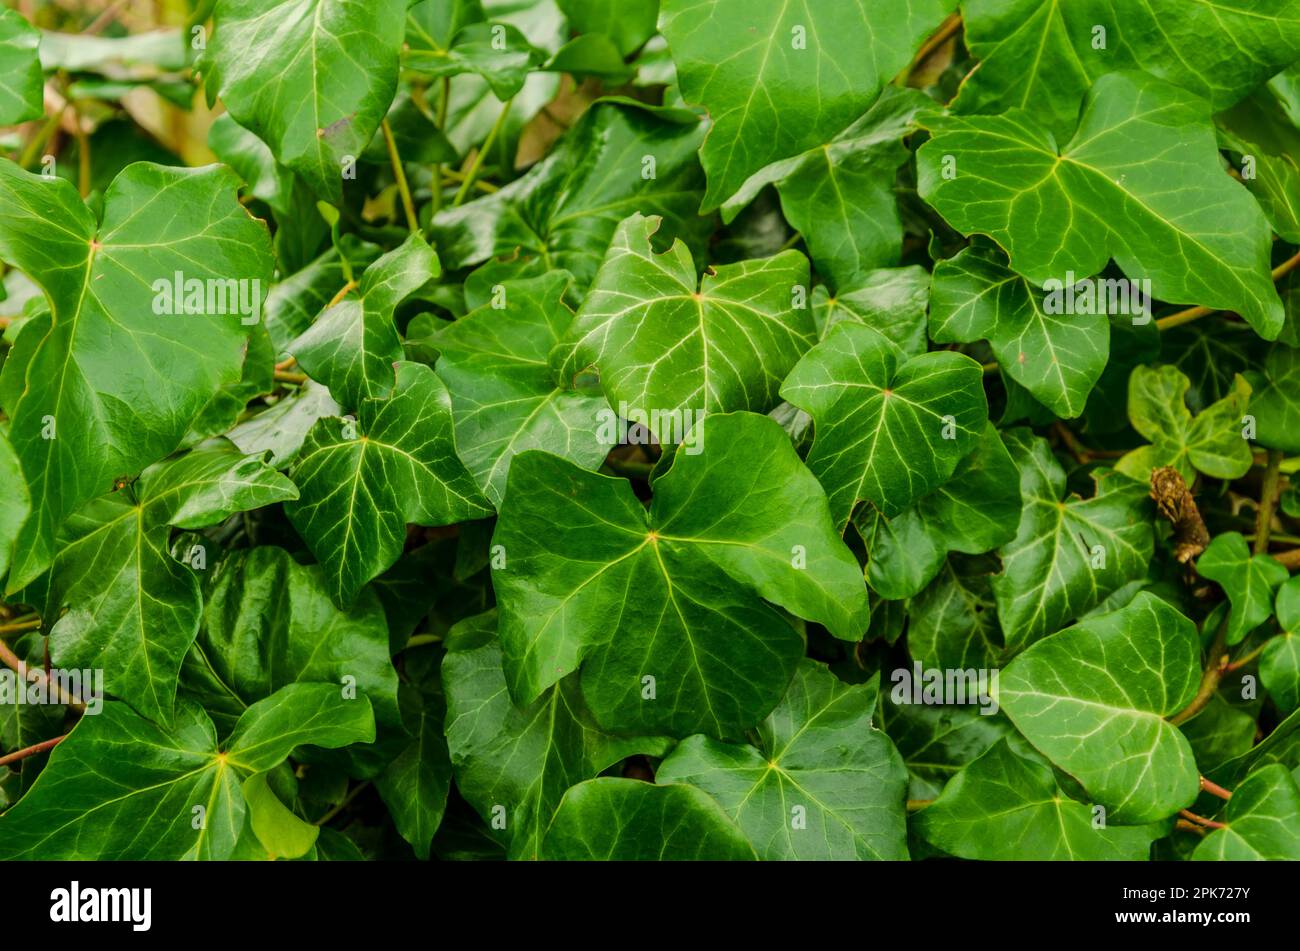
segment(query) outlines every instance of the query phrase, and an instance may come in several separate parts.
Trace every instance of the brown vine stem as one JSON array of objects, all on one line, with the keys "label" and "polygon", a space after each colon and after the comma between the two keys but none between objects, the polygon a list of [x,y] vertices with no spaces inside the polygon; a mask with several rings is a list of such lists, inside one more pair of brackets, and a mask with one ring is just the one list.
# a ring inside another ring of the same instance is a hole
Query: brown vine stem
[{"label": "brown vine stem", "polygon": [[[21,660],[4,641],[0,639],[0,662],[14,670],[24,681],[42,682],[57,695],[58,700],[78,712],[84,712],[85,707],[51,681],[45,671],[31,667]],[[30,623],[23,625],[12,625],[0,627],[0,631],[9,632],[19,628],[23,630],[34,630]]]},{"label": "brown vine stem", "polygon": [[0,767],[7,766],[26,758],[46,751],[56,746],[66,738],[66,734],[34,745],[0,757]]},{"label": "brown vine stem", "polygon": [[305,374],[276,370],[274,373],[274,381],[279,382],[300,385],[305,384],[308,378]]},{"label": "brown vine stem", "polygon": [[1176,726],[1190,719],[1198,713],[1210,702],[1216,691],[1228,664],[1228,657],[1225,652],[1227,627],[1229,614],[1225,613],[1224,618],[1215,635],[1208,652],[1205,670],[1197,694],[1188,706],[1169,718],[1169,722]]},{"label": "brown vine stem", "polygon": [[1201,826],[1180,817],[1176,822],[1176,828],[1180,830],[1194,832],[1202,837],[1207,834],[1207,830]]},{"label": "brown vine stem", "polygon": [[1214,783],[1202,775],[1200,778],[1200,785],[1202,790],[1224,800],[1230,800],[1232,796],[1232,792]]},{"label": "brown vine stem", "polygon": [[1225,823],[1214,821],[1191,812],[1186,809],[1181,809],[1178,814],[1181,817],[1208,829],[1221,829],[1227,827]]},{"label": "brown vine stem", "polygon": [[[1210,314],[1218,312],[1216,309],[1198,306],[1190,308],[1156,320],[1157,330],[1164,331],[1194,321]],[[1298,253],[1272,270],[1272,280],[1277,281],[1293,270],[1300,266],[1300,253]]]},{"label": "brown vine stem", "polygon": [[419,232],[418,218],[415,210],[411,193],[396,143],[389,122],[385,118],[381,123],[381,128],[392,168],[408,223],[409,230],[413,233]]},{"label": "brown vine stem", "polygon": [[1271,553],[1271,556],[1276,560],[1292,571],[1300,569],[1300,548],[1294,548],[1283,552]]},{"label": "brown vine stem", "polygon": [[1257,515],[1253,550],[1255,554],[1267,554],[1274,509],[1279,495],[1280,467],[1284,454],[1277,450],[1269,450]]}]

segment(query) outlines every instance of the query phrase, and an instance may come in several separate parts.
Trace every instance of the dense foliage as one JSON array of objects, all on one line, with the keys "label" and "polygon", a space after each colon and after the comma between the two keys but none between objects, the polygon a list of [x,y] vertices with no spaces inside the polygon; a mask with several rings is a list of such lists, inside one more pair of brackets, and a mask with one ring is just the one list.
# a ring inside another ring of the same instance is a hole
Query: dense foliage
[{"label": "dense foliage", "polygon": [[0,680],[0,858],[1087,859],[1300,859],[1300,562],[1300,139],[1300,0],[230,0],[63,4],[14,1],[0,17],[0,513],[0,659],[20,675]]}]

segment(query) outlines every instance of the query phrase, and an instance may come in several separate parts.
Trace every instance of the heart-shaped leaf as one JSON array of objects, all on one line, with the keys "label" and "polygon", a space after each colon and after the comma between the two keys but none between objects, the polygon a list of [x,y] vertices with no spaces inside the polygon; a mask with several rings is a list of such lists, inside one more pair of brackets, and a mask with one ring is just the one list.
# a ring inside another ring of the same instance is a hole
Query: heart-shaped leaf
[{"label": "heart-shaped leaf", "polygon": [[1217,535],[1196,561],[1196,570],[1202,576],[1220,584],[1227,595],[1231,606],[1226,637],[1229,645],[1237,644],[1252,630],[1264,622],[1271,615],[1274,595],[1280,585],[1287,580],[1289,574],[1286,567],[1268,554],[1252,555],[1243,537],[1237,531]]},{"label": "heart-shaped leaf", "polygon": [[1300,577],[1285,581],[1278,591],[1276,602],[1276,615],[1283,632],[1268,641],[1260,658],[1259,672],[1261,681],[1280,711],[1287,715],[1300,707]]}]

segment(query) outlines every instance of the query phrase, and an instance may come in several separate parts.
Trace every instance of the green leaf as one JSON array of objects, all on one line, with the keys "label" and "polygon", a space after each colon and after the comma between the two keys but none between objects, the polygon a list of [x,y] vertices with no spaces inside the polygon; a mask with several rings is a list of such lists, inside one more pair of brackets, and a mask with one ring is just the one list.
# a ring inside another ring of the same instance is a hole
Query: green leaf
[{"label": "green leaf", "polygon": [[268,284],[273,260],[265,226],[251,218],[234,199],[238,181],[227,169],[168,169],[145,163],[131,165],[108,187],[101,225],[68,182],[29,174],[0,160],[0,257],[27,273],[47,295],[53,313],[28,352],[22,394],[6,408],[12,420],[10,435],[31,491],[33,513],[20,534],[9,581],[10,593],[34,580],[52,561],[56,536],[65,519],[87,501],[109,491],[117,477],[133,475],[174,450],[220,386],[239,378],[249,329],[240,313],[158,313],[179,271],[187,281],[248,281],[249,300]]},{"label": "green leaf", "polygon": [[67,521],[50,575],[43,616],[54,620],[50,633],[50,655],[59,666],[71,669],[104,668],[107,692],[126,701],[149,719],[170,721],[180,665],[197,633],[202,606],[199,581],[192,566],[175,561],[170,550],[171,528],[194,529],[216,524],[235,513],[296,497],[296,490],[288,480],[259,461],[218,444],[148,468],[133,487],[134,503],[122,492],[95,500]]},{"label": "green leaf", "polygon": [[359,156],[378,129],[395,95],[407,0],[383,0],[361,5],[342,0],[247,0],[218,0],[213,20],[215,30],[201,64],[211,98],[218,95],[235,120],[267,143],[278,161],[299,174],[319,196],[335,201],[341,195],[345,158]]},{"label": "green leaf", "polygon": [[704,106],[714,125],[700,153],[709,180],[701,211],[712,211],[736,193],[752,175],[770,164],[825,144],[869,108],[884,84],[910,62],[915,51],[956,5],[952,0],[840,0],[815,4],[755,4],[746,0],[663,0],[660,29],[669,42],[684,100]]},{"label": "green leaf", "polygon": [[1260,445],[1290,453],[1300,452],[1300,351],[1284,345],[1276,345],[1269,350],[1265,360],[1263,380],[1253,388],[1249,410],[1257,422],[1256,440]]},{"label": "green leaf", "polygon": [[901,253],[902,229],[893,188],[897,170],[911,155],[901,140],[915,130],[917,115],[934,110],[934,102],[919,91],[888,86],[871,109],[828,142],[793,158],[771,164],[751,177],[739,192],[722,205],[724,221],[734,218],[766,185],[775,184],[786,220],[807,242],[813,262],[837,292],[843,293],[866,271],[896,264]]},{"label": "green leaf", "polygon": [[911,655],[925,666],[955,669],[997,667],[1003,654],[1003,637],[999,625],[988,569],[950,558],[942,564],[936,577],[908,603],[908,648]]},{"label": "green leaf", "polygon": [[1300,128],[1286,116],[1280,95],[1268,87],[1260,87],[1234,107],[1215,116],[1221,145],[1243,156],[1243,182],[1256,197],[1275,231],[1290,243],[1300,243],[1300,166],[1296,163],[1300,152]]},{"label": "green leaf", "polygon": [[43,76],[38,51],[41,35],[19,12],[0,8],[0,78],[0,122],[0,126],[14,125],[41,117],[43,110]]},{"label": "green leaf", "polygon": [[630,55],[640,47],[655,33],[659,9],[659,0],[557,0],[557,5],[568,19],[570,27],[579,34],[598,33],[608,36],[622,56]]},{"label": "green leaf", "polygon": [[562,300],[570,279],[563,272],[551,272],[540,278],[501,284],[500,307],[490,302],[442,329],[430,343],[441,353],[435,369],[449,390],[456,419],[456,438],[461,457],[492,505],[500,507],[511,462],[518,453],[534,448],[551,451],[584,468],[597,468],[606,457],[610,444],[598,433],[602,412],[609,413],[604,397],[588,388],[566,387],[548,365],[548,355],[572,322],[573,314]]},{"label": "green leaf", "polygon": [[[955,116],[933,120],[934,137],[918,150],[919,194],[963,234],[987,233],[1009,253],[1012,268],[1039,286],[1052,279],[1067,285],[1099,273],[1112,257],[1128,277],[1150,281],[1151,295],[1164,301],[1237,311],[1266,339],[1275,339],[1283,324],[1283,310],[1270,276],[1271,235],[1267,221],[1249,193],[1223,173],[1206,102],[1143,73],[1109,73],[1091,88],[1076,135],[1059,150],[1048,131],[1016,109],[1000,116]],[[1171,245],[1182,249],[1178,256],[1167,253]]]},{"label": "green leaf", "polygon": [[287,515],[325,568],[331,597],[341,606],[352,603],[361,587],[393,564],[401,553],[407,522],[435,526],[486,516],[492,512],[456,454],[450,398],[440,380],[424,365],[398,362],[393,394],[388,400],[366,399],[359,405],[357,422],[333,417],[319,420],[312,428],[290,475],[301,491],[298,501],[285,507]]},{"label": "green leaf", "polygon": [[1195,626],[1166,602],[1142,591],[1123,609],[1088,619],[1030,647],[1003,670],[995,688],[998,702],[1019,730],[1045,756],[1080,782],[1108,811],[1107,822],[1138,824],[1160,820],[1193,803],[1199,790],[1198,770],[1187,739],[1165,719],[1189,705],[1200,681],[1199,643]]},{"label": "green leaf", "polygon": [[1017,755],[1002,738],[949,782],[938,799],[915,816],[911,825],[918,835],[950,855],[973,860],[1095,861],[1108,860],[1142,861],[1149,858],[1151,842],[1167,833],[1164,824],[1095,827],[1093,805],[1075,801],[1060,789],[1049,766],[1039,758]]},{"label": "green leaf", "polygon": [[1238,479],[1248,472],[1254,460],[1251,445],[1243,436],[1242,421],[1250,399],[1250,385],[1240,376],[1234,377],[1234,386],[1229,395],[1207,407],[1193,419],[1184,401],[1191,381],[1173,366],[1148,367],[1140,366],[1134,369],[1129,379],[1128,414],[1134,429],[1152,443],[1129,452],[1116,463],[1117,470],[1148,484],[1152,468],[1171,466],[1177,469],[1190,486],[1198,471],[1214,478]]},{"label": "green leaf", "polygon": [[301,819],[282,803],[268,782],[267,773],[257,773],[244,780],[241,789],[246,805],[250,823],[258,839],[270,857],[293,859],[307,854],[315,844],[320,832],[318,827]]},{"label": "green leaf", "polygon": [[493,258],[518,253],[520,263],[540,259],[542,267],[569,270],[583,289],[593,280],[619,223],[634,211],[664,217],[671,232],[700,254],[711,223],[695,214],[704,183],[696,153],[705,131],[698,117],[682,110],[656,109],[629,100],[609,99],[595,103],[547,156],[525,175],[489,196],[440,212],[431,223],[431,235],[448,270],[478,264]]},{"label": "green leaf", "polygon": [[1220,860],[1243,861],[1277,860],[1288,861],[1300,860],[1300,788],[1284,766],[1273,764],[1261,768],[1252,773],[1235,789],[1222,818],[1227,827],[1211,833],[1196,847],[1192,860]]},{"label": "green leaf", "polygon": [[347,410],[356,410],[364,400],[389,397],[394,383],[393,365],[402,359],[403,353],[393,313],[406,298],[439,275],[438,257],[420,235],[411,235],[403,244],[379,258],[360,277],[357,289],[320,313],[313,325],[287,347],[307,374],[328,387],[333,398]]},{"label": "green leaf", "polygon": [[520,91],[529,72],[540,64],[544,58],[543,52],[530,44],[523,34],[511,24],[477,22],[467,24],[457,31],[450,45],[443,47],[422,31],[413,31],[408,24],[407,39],[403,49],[403,66],[427,79],[447,78],[464,73],[474,73],[484,78],[498,99],[507,100]]},{"label": "green leaf", "polygon": [[909,359],[892,342],[867,326],[841,322],[801,360],[783,383],[780,395],[812,416],[816,424],[816,438],[806,462],[827,492],[836,526],[844,527],[858,499],[868,500],[887,517],[895,516],[951,478],[960,460],[974,449],[988,415],[980,366],[968,357],[954,352],[929,353]]},{"label": "green leaf", "polygon": [[[884,695],[890,701],[881,703],[880,724],[895,744],[904,761],[910,778],[907,796],[912,799],[935,799],[949,780],[1003,737],[1017,737],[1008,720],[1004,716],[982,714],[980,708],[972,705],[948,705],[893,703],[891,690]],[[1024,742],[1016,738],[1020,747]]]},{"label": "green leaf", "polygon": [[878,681],[854,687],[840,682],[826,667],[805,659],[800,664],[784,699],[758,728],[757,746],[722,743],[705,736],[693,736],[681,742],[655,772],[658,783],[688,783],[709,793],[740,827],[762,860],[898,860],[907,858],[905,810],[906,769],[889,739],[871,724],[878,697]]},{"label": "green leaf", "polygon": [[447,743],[443,733],[444,713],[442,700],[435,696],[425,697],[413,691],[407,695],[417,707],[411,741],[376,779],[376,788],[389,810],[398,831],[414,850],[418,858],[427,860],[433,838],[442,821],[450,787],[452,770]]},{"label": "green leaf", "polygon": [[1252,630],[1267,620],[1272,613],[1274,594],[1289,575],[1287,568],[1268,554],[1252,555],[1243,537],[1237,531],[1217,535],[1196,561],[1196,570],[1200,575],[1221,585],[1231,604],[1227,632],[1227,644],[1238,644]]},{"label": "green leaf", "polygon": [[636,214],[620,223],[601,268],[553,361],[567,380],[589,367],[598,369],[604,394],[624,419],[632,413],[648,415],[648,428],[660,442],[679,442],[690,428],[691,415],[740,410],[766,412],[777,404],[781,381],[813,342],[815,330],[806,299],[809,278],[806,259],[792,250],[771,258],[717,266],[697,284],[697,270],[689,250],[679,240],[664,254],[656,254],[650,242],[660,220]]},{"label": "green leaf", "polygon": [[654,785],[630,779],[602,778],[580,783],[566,793],[547,833],[543,849],[543,858],[554,861],[681,861],[739,861],[756,859],[754,849],[713,799],[695,787],[686,785]]},{"label": "green leaf", "polygon": [[1063,419],[1081,415],[1089,395],[1105,367],[1109,354],[1109,323],[1102,309],[1094,313],[1062,313],[1050,294],[1045,294],[1006,266],[1005,254],[975,246],[935,265],[929,332],[936,343],[971,342],[987,338],[1002,370]]},{"label": "green leaf", "polygon": [[688,735],[699,731],[726,738],[760,721],[780,699],[803,651],[800,634],[762,599],[823,624],[836,636],[858,641],[868,624],[866,593],[856,561],[834,531],[825,497],[775,421],[749,414],[712,415],[697,425],[699,453],[683,448],[654,483],[654,498],[647,513],[626,482],[590,473],[546,453],[527,452],[516,457],[493,543],[502,547],[506,562],[492,574],[501,612],[501,637],[512,696],[519,703],[531,703],[545,688],[582,664],[582,691],[598,722],[610,729]]},{"label": "green leaf", "polygon": [[452,650],[444,657],[442,672],[447,701],[446,735],[459,792],[491,823],[501,809],[511,857],[538,859],[542,839],[567,788],[591,778],[623,759],[636,753],[662,757],[671,744],[668,739],[645,736],[622,738],[603,731],[588,712],[575,675],[564,678],[523,709],[515,706],[509,697],[500,646],[494,640],[480,646]]},{"label": "green leaf", "polygon": [[268,461],[277,467],[286,467],[295,459],[310,430],[320,418],[340,415],[342,410],[330,395],[326,387],[309,380],[294,393],[278,401],[274,405],[234,426],[227,434],[229,439],[245,453],[261,455],[269,452]]},{"label": "green leaf", "polygon": [[1276,602],[1276,615],[1283,632],[1269,640],[1260,659],[1259,672],[1261,681],[1281,713],[1285,716],[1300,708],[1300,578],[1286,580],[1278,590]]},{"label": "green leaf", "polygon": [[1024,505],[1016,537],[1000,549],[1004,569],[992,582],[1008,651],[1015,652],[1089,611],[1128,582],[1145,577],[1154,547],[1147,488],[1108,470],[1094,470],[1096,493],[1088,500],[1066,492],[1066,477],[1046,441],[1025,430],[1012,430],[1002,437],[1020,470],[1020,488]]},{"label": "green leaf", "polygon": [[813,290],[814,321],[821,339],[837,324],[843,321],[862,323],[881,333],[899,346],[908,357],[919,356],[927,351],[927,311],[930,305],[931,275],[918,265],[900,268],[884,268],[862,273],[832,296],[823,284]]},{"label": "green leaf", "polygon": [[31,500],[18,459],[5,435],[0,432],[0,482],[6,486],[6,492],[0,499],[0,580],[4,577],[10,565],[14,551],[14,543],[30,512]]},{"label": "green leaf", "polygon": [[122,704],[108,701],[98,715],[83,717],[66,740],[55,749],[48,765],[26,796],[0,817],[0,857],[7,859],[178,860],[231,858],[248,810],[241,788],[242,780],[278,765],[301,743],[335,747],[373,738],[373,720],[366,700],[344,701],[335,686],[297,683],[248,708],[229,740],[219,745],[214,727],[199,705],[181,700],[170,729],[147,721]]},{"label": "green leaf", "polygon": [[1080,100],[1094,79],[1115,70],[1140,68],[1212,101],[1217,109],[1226,108],[1294,59],[1300,39],[1300,4],[1287,0],[1262,5],[1251,0],[1138,0],[1129,3],[1111,0],[963,0],[965,43],[980,63],[963,84],[953,107],[957,112],[1001,113],[1013,108],[1027,109],[1061,137],[1073,131]]}]

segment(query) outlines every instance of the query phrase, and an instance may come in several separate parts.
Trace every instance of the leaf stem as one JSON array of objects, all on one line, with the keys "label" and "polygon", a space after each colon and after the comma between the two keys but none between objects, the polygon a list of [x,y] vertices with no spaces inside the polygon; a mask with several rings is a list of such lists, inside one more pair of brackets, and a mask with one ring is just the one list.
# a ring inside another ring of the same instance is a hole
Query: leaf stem
[{"label": "leaf stem", "polygon": [[933,803],[934,799],[910,799],[906,801],[906,811],[913,812],[919,811]]},{"label": "leaf stem", "polygon": [[1208,651],[1206,665],[1197,694],[1188,706],[1168,719],[1171,724],[1177,726],[1189,720],[1203,709],[1211,700],[1227,667],[1228,659],[1225,649],[1229,614],[1225,613]]},{"label": "leaf stem", "polygon": [[1202,775],[1200,778],[1200,785],[1202,790],[1226,801],[1231,799],[1233,794],[1225,788],[1214,783]]},{"label": "leaf stem", "polygon": [[1257,554],[1267,554],[1273,515],[1279,492],[1280,469],[1283,453],[1278,450],[1270,450],[1262,486],[1259,506],[1257,512],[1253,552]]},{"label": "leaf stem", "polygon": [[371,781],[367,780],[359,784],[348,793],[343,800],[317,820],[313,824],[319,827],[325,825],[334,818],[352,803],[361,792],[371,785]]},{"label": "leaf stem", "polygon": [[18,621],[0,626],[0,635],[6,635],[25,632],[39,629],[42,625],[42,621],[38,618],[33,618],[29,617]]},{"label": "leaf stem", "polygon": [[31,756],[50,750],[66,739],[67,734],[65,734],[25,748],[4,756],[0,756],[0,767],[6,766]]},{"label": "leaf stem", "polygon": [[49,141],[68,107],[66,100],[60,108],[49,116],[33,138],[29,142],[21,154],[18,163],[23,169],[30,170],[41,151]]},{"label": "leaf stem", "polygon": [[381,123],[381,128],[406,217],[409,229],[413,234],[419,231],[418,219],[413,202],[411,193],[397,146],[388,121],[386,117]]},{"label": "leaf stem", "polygon": [[1224,672],[1227,673],[1236,671],[1246,666],[1261,655],[1268,645],[1268,641],[1265,642],[1227,665]]},{"label": "leaf stem", "polygon": [[349,279],[340,289],[328,303],[325,309],[328,309],[338,304],[345,298],[347,294],[358,286],[355,280]]},{"label": "leaf stem", "polygon": [[1208,829],[1218,829],[1227,828],[1226,824],[1205,818],[1186,809],[1180,809],[1178,815],[1196,824]]},{"label": "leaf stem", "polygon": [[[1205,316],[1218,312],[1215,308],[1196,306],[1156,320],[1156,326],[1158,330],[1163,331],[1197,320]],[[1296,254],[1272,270],[1272,279],[1276,282],[1300,265],[1300,251]]]},{"label": "leaf stem", "polygon": [[275,382],[303,385],[307,382],[308,378],[306,374],[277,370],[273,373]]},{"label": "leaf stem", "polygon": [[[0,640],[0,662],[14,670],[26,682],[44,682],[47,688],[55,692],[59,702],[79,712],[84,712],[85,707],[51,681],[47,674],[39,668],[32,668],[20,659],[3,640]],[[18,627],[16,624],[0,628],[0,632],[8,632]],[[34,629],[29,626],[21,629],[28,630]]]},{"label": "leaf stem", "polygon": [[468,170],[462,183],[453,200],[452,207],[458,207],[462,204],[505,122],[513,102],[513,98],[506,101],[489,133],[475,157],[473,163]]}]

